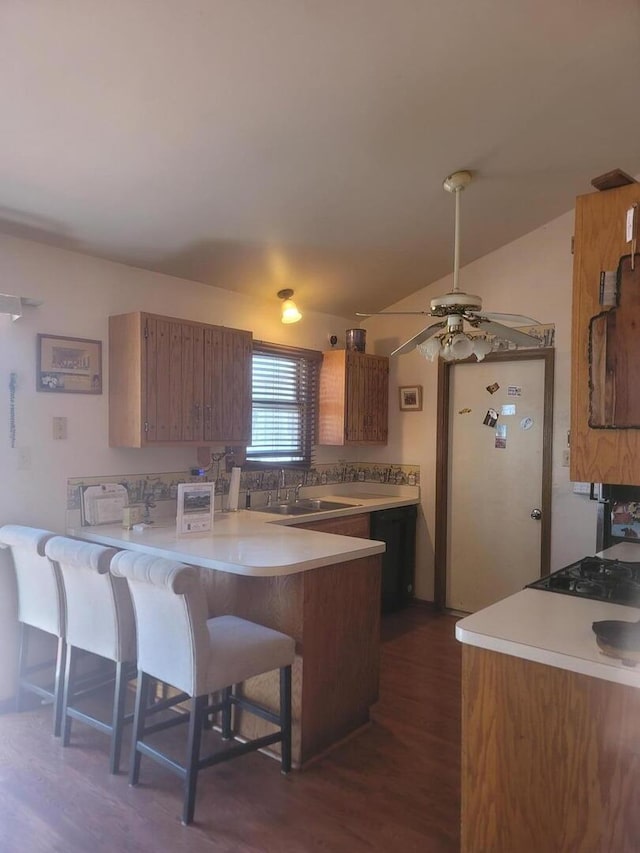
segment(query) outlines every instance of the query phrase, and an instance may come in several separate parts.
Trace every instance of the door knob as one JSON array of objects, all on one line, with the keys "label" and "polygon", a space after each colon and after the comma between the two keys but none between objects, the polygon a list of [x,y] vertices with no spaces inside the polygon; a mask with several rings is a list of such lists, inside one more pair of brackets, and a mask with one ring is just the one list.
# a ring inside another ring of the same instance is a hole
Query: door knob
[{"label": "door knob", "polygon": [[542,512],[539,508],[535,508],[530,512],[530,517],[535,520],[541,520],[542,516]]}]

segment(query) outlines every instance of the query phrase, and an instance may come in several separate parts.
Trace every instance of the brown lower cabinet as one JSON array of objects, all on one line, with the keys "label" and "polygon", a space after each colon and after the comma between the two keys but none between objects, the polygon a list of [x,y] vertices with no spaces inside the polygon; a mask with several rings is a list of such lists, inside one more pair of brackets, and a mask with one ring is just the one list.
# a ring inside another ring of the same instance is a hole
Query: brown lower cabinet
[{"label": "brown lower cabinet", "polygon": [[[200,574],[206,591],[210,616],[233,614],[288,634],[296,640],[296,653],[292,676],[292,755],[295,766],[304,765],[368,722],[370,709],[378,697],[380,650],[380,576],[381,554],[284,576],[272,577],[253,577],[200,568]],[[243,690],[248,697],[276,709],[279,686],[278,672],[273,672],[251,679],[244,683]],[[245,737],[256,737],[273,730],[269,723],[247,713],[238,720],[238,732]]]},{"label": "brown lower cabinet", "polygon": [[636,853],[640,848],[640,690],[463,644],[462,697],[462,853],[622,853]]}]

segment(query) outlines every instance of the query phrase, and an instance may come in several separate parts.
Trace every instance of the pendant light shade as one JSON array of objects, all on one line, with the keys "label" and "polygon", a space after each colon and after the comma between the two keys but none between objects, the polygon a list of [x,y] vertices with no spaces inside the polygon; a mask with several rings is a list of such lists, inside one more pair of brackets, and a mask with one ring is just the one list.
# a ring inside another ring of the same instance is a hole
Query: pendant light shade
[{"label": "pendant light shade", "polygon": [[284,324],[290,324],[298,322],[303,317],[292,299],[294,292],[292,289],[283,289],[278,292],[277,295],[283,301],[282,308],[281,322]]}]

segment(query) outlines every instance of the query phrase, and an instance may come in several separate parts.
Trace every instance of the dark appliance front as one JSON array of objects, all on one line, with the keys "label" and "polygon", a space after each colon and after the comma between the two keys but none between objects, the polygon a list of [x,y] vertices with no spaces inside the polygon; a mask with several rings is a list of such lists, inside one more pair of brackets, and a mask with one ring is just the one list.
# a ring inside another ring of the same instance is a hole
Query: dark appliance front
[{"label": "dark appliance front", "polygon": [[616,544],[623,542],[628,542],[640,544],[640,486],[636,486],[609,484],[602,484],[597,489],[598,510],[597,529],[597,550],[601,551]]}]

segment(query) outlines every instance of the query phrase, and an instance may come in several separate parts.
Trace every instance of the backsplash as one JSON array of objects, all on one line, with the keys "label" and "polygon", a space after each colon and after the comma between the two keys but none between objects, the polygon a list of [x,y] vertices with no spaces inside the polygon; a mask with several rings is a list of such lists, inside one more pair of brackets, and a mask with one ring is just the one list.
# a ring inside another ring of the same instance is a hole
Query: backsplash
[{"label": "backsplash", "polygon": [[[68,479],[67,484],[67,497],[68,525],[72,527],[80,524],[82,493],[84,487],[106,484],[117,484],[126,488],[129,504],[145,504],[156,507],[158,513],[162,515],[162,504],[176,501],[178,484],[188,482],[215,481],[217,502],[222,507],[224,496],[228,494],[231,475],[224,470],[217,472],[215,468],[203,477],[191,476],[190,471],[151,474],[110,475]],[[317,465],[310,469],[285,468],[285,488],[293,488],[298,485],[311,486],[358,482],[403,485],[420,485],[420,466],[383,463],[361,463],[339,462]],[[243,493],[249,490],[253,493],[277,490],[281,468],[275,468],[242,472],[240,488]],[[166,505],[167,514],[171,508]]]}]

